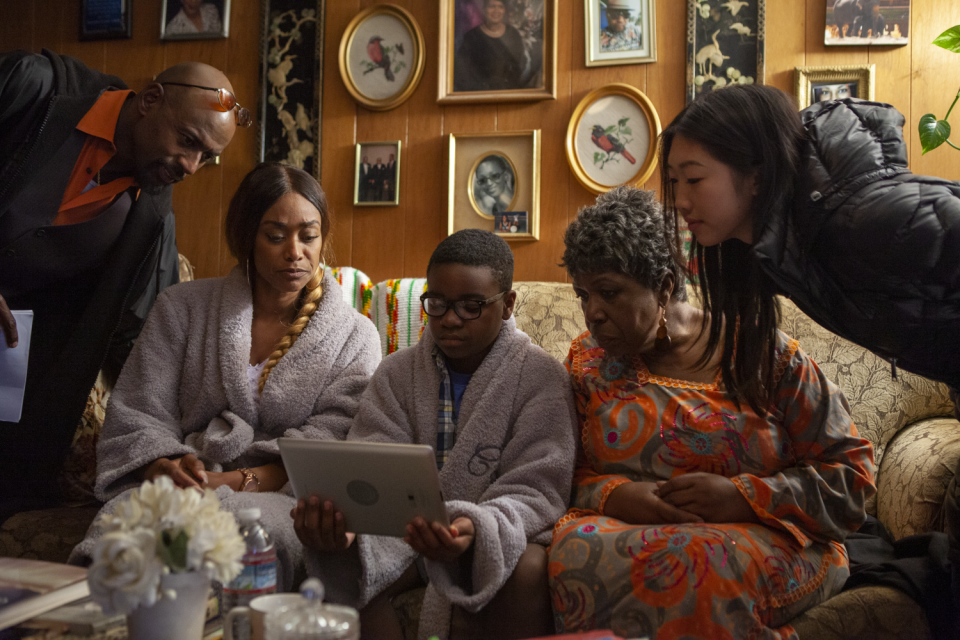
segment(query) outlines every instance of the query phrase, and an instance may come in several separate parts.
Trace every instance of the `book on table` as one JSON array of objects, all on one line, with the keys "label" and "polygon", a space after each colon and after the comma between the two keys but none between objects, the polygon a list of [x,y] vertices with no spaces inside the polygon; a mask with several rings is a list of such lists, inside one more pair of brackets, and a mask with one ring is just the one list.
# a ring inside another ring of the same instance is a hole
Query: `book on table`
[{"label": "book on table", "polygon": [[69,565],[13,558],[0,558],[0,630],[8,628],[67,603],[86,597],[90,593],[87,581],[87,569]]}]

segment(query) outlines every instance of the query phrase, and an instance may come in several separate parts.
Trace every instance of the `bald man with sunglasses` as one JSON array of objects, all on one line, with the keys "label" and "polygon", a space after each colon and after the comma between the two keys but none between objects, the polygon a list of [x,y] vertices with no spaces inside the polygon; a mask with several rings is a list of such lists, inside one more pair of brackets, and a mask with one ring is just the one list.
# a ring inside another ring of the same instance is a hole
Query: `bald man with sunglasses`
[{"label": "bald man with sunglasses", "polygon": [[34,317],[23,411],[19,423],[0,422],[0,522],[18,511],[62,502],[61,472],[89,394],[102,368],[107,379],[116,378],[159,292],[180,280],[171,197],[172,187],[223,151],[239,127],[250,126],[250,114],[237,102],[227,77],[215,68],[199,63],[183,63],[165,70],[139,93],[130,91],[121,79],[90,69],[77,59],[44,50],[41,55],[18,51],[0,55],[0,341],[14,347],[20,338],[10,310],[33,310]]}]

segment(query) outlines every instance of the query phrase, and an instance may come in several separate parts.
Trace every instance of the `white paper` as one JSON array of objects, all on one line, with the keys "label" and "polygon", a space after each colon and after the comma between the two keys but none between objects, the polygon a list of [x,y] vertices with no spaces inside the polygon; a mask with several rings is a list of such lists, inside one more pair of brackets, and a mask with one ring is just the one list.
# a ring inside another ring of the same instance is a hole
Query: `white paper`
[{"label": "white paper", "polygon": [[19,422],[21,415],[26,380],[29,350],[34,315],[32,311],[11,311],[17,325],[18,339],[18,345],[12,349],[7,347],[5,334],[0,333],[0,421]]}]

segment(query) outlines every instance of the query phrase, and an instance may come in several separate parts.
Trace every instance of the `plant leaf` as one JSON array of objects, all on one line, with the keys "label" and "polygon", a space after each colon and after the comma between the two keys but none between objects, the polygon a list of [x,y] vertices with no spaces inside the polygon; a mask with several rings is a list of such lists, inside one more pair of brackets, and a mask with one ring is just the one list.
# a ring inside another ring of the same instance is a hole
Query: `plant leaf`
[{"label": "plant leaf", "polygon": [[618,122],[618,124],[621,128],[625,126],[629,119],[629,117],[623,117],[625,118],[621,118]]},{"label": "plant leaf", "polygon": [[158,554],[162,562],[174,571],[183,571],[187,570],[187,548],[189,537],[185,531],[182,529],[176,537],[172,537],[170,531],[163,531],[161,535],[161,543],[158,549]]},{"label": "plant leaf", "polygon": [[956,53],[960,53],[960,25],[957,25],[948,29],[939,35],[932,43],[943,48]]},{"label": "plant leaf", "polygon": [[937,120],[936,116],[932,114],[926,114],[920,118],[919,128],[919,132],[923,154],[935,149],[944,143],[949,137],[951,132],[951,128],[948,122],[944,120]]},{"label": "plant leaf", "polygon": [[610,126],[605,128],[604,133],[608,134],[612,133],[616,131],[617,127],[613,125]]},{"label": "plant leaf", "polygon": [[621,133],[625,135],[632,135],[632,130],[628,127],[625,126],[621,128]]}]

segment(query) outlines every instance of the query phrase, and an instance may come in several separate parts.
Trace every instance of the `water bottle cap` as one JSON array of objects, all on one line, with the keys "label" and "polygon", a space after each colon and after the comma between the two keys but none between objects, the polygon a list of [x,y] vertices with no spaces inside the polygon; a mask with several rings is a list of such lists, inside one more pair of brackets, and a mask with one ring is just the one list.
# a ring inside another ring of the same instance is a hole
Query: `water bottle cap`
[{"label": "water bottle cap", "polygon": [[304,581],[300,588],[301,595],[308,600],[318,603],[322,602],[325,596],[325,590],[323,584],[318,578],[312,577]]},{"label": "water bottle cap", "polygon": [[259,520],[261,516],[261,509],[254,507],[238,510],[237,517],[241,523],[247,523]]}]

